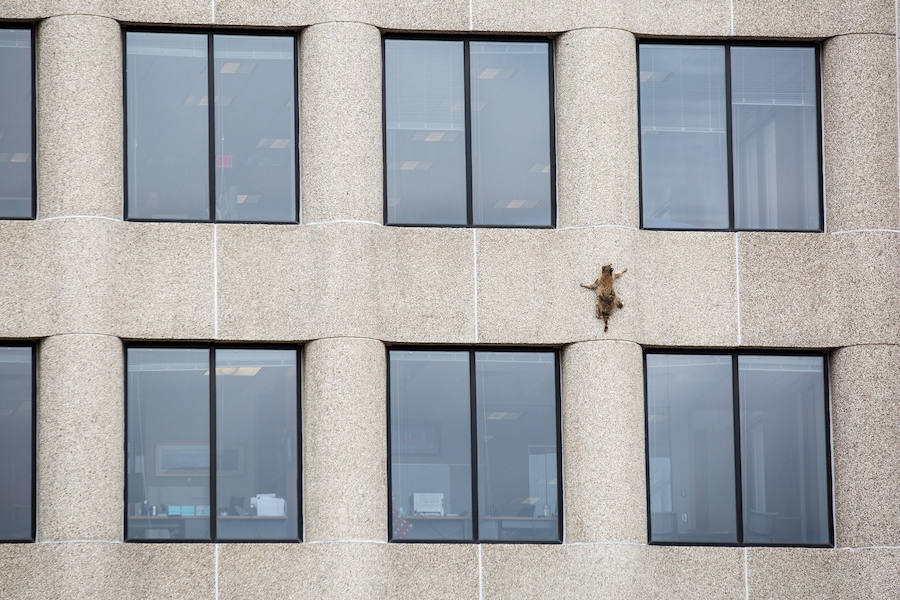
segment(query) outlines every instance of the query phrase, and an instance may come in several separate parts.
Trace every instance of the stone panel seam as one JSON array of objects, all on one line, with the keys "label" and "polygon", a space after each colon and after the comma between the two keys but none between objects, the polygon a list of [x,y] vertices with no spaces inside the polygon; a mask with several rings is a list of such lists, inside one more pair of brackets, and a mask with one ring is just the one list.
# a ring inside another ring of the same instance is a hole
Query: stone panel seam
[{"label": "stone panel seam", "polygon": [[734,238],[735,275],[735,288],[736,302],[737,324],[737,346],[743,345],[742,344],[741,304],[740,299],[740,271],[739,267],[740,263],[739,248],[739,235],[735,233]]},{"label": "stone panel seam", "polygon": [[309,540],[304,543],[311,544],[326,544],[349,543],[385,544],[389,543],[385,540],[365,539],[325,539],[323,540]]},{"label": "stone panel seam", "polygon": [[[560,35],[574,31],[595,30],[608,30],[621,31],[636,37],[639,37],[643,35],[642,33],[637,33],[631,30],[621,27],[599,26],[585,26],[581,27],[573,27],[560,32]],[[544,33],[535,35],[549,35],[553,32],[546,32]]]},{"label": "stone panel seam", "polygon": [[881,32],[870,32],[863,31],[859,32],[847,32],[835,34],[829,37],[828,39],[833,39],[842,37],[855,36],[876,36],[895,37],[894,34],[887,33]]},{"label": "stone panel seam", "polygon": [[326,221],[316,221],[300,224],[305,226],[322,225],[337,223],[355,223],[360,224],[375,225],[380,227],[385,226],[381,223],[370,221],[364,220],[342,219]]},{"label": "stone panel seam", "polygon": [[470,31],[472,31],[473,27],[473,0],[469,0],[468,7],[468,26]]},{"label": "stone panel seam", "polygon": [[120,337],[115,335],[103,333],[83,332],[67,332],[63,333],[57,333],[44,336],[40,336],[40,339],[45,340],[57,337],[68,336],[88,336],[109,337],[117,339],[120,339]]},{"label": "stone panel seam", "polygon": [[474,320],[474,342],[477,344],[479,340],[478,329],[478,270],[477,265],[478,261],[477,248],[477,230],[473,228],[473,298]]},{"label": "stone panel seam", "polygon": [[743,569],[745,594],[744,595],[745,600],[749,600],[749,584],[748,561],[748,548],[745,547],[743,551]]},{"label": "stone panel seam", "polygon": [[[215,6],[216,0],[210,0],[211,12],[211,22],[215,24]],[[218,588],[217,590],[217,598],[218,596]],[[217,555],[217,560],[218,558],[218,553]]]},{"label": "stone panel seam", "polygon": [[883,342],[860,342],[862,343],[847,344],[834,348],[834,350],[839,350],[847,348],[860,347],[872,346],[883,347],[900,347],[900,344],[895,343]]},{"label": "stone panel seam", "polygon": [[734,0],[730,0],[730,35],[733,36],[734,34]]},{"label": "stone panel seam", "polygon": [[852,230],[848,230],[834,231],[829,233],[835,234],[856,233],[879,233],[883,232],[888,233],[900,233],[900,230],[896,229],[856,229]]},{"label": "stone panel seam", "polygon": [[58,216],[42,218],[38,219],[40,221],[49,221],[67,219],[94,219],[107,220],[119,223],[123,222],[123,220],[105,216],[93,215],[67,215],[65,216]]},{"label": "stone panel seam", "polygon": [[479,600],[484,600],[483,583],[483,569],[482,550],[482,546],[480,543],[478,546],[478,588]]},{"label": "stone panel seam", "polygon": [[303,343],[307,344],[322,340],[347,339],[355,339],[377,341],[383,343],[385,341],[379,338],[355,335],[334,335],[330,336],[326,336],[318,337],[306,340],[300,340],[296,343]]},{"label": "stone panel seam", "polygon": [[837,550],[860,551],[867,550],[890,549],[900,549],[900,546],[884,545],[876,545],[874,546],[863,546],[853,547],[855,546],[840,547],[836,548]]},{"label": "stone panel seam", "polygon": [[119,544],[124,543],[120,540],[89,539],[75,539],[71,540],[39,540],[35,543],[42,544],[59,544],[82,543],[91,543],[114,544]]},{"label": "stone panel seam", "polygon": [[624,541],[588,541],[584,542],[567,542],[563,545],[570,546],[647,546],[648,544],[644,542]]},{"label": "stone panel seam", "polygon": [[633,226],[613,224],[596,224],[594,225],[585,225],[567,226],[558,229],[561,230],[578,230],[589,229],[610,228],[614,228],[637,231],[640,228]]},{"label": "stone panel seam", "polygon": [[214,561],[215,566],[214,571],[214,584],[215,600],[219,600],[219,544],[215,544]]},{"label": "stone panel seam", "polygon": [[[900,185],[900,0],[895,0],[895,73],[896,95],[897,125],[898,168],[898,185]],[[900,194],[898,194],[898,220],[900,220]]]}]

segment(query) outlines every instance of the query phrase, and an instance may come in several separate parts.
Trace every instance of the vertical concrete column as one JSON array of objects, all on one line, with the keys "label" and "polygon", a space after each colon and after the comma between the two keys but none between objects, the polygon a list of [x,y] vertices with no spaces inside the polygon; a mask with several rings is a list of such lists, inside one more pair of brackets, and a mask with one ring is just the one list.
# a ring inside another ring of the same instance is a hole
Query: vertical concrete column
[{"label": "vertical concrete column", "polygon": [[566,542],[621,541],[644,542],[647,536],[644,437],[643,361],[641,347],[635,343],[616,341],[597,341],[571,344],[564,349],[562,360],[562,415]]},{"label": "vertical concrete column", "polygon": [[890,228],[900,228],[900,209],[898,205],[898,140],[895,37],[891,35],[840,35],[827,41],[823,47],[822,76],[823,97],[826,218],[828,231]]},{"label": "vertical concrete column", "polygon": [[386,364],[385,347],[380,341],[363,338],[330,338],[310,342],[304,350],[303,387],[303,422],[305,539],[309,541],[345,539],[385,540],[387,535],[386,422]]},{"label": "vertical concrete column", "polygon": [[900,420],[900,345],[861,345],[842,348],[834,352],[831,363],[831,401],[834,484],[834,514],[837,546],[900,546]]},{"label": "vertical concrete column", "polygon": [[302,219],[304,223],[344,219],[382,222],[383,202],[381,34],[376,27],[359,23],[332,22],[313,26],[304,30],[301,41],[300,107],[301,113]]},{"label": "vertical concrete column", "polygon": [[123,348],[120,340],[111,336],[73,334],[47,338],[40,344],[38,369],[37,512],[38,540],[122,540],[124,468],[124,391]]},{"label": "vertical concrete column", "polygon": [[634,35],[623,30],[594,28],[571,31],[559,37],[556,44],[556,95],[557,189],[558,222],[560,227],[605,224],[638,226],[638,154],[636,48]]},{"label": "vertical concrete column", "polygon": [[37,64],[38,216],[42,218],[73,215],[104,216],[121,220],[123,213],[123,125],[121,28],[116,20],[84,15],[68,15],[49,18],[41,22],[37,32]]}]

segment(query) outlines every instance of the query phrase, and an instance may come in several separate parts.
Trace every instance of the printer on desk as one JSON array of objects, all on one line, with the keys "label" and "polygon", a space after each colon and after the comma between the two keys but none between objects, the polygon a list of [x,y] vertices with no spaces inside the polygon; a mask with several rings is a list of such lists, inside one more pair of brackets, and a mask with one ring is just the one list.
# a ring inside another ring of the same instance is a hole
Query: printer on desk
[{"label": "printer on desk", "polygon": [[251,513],[254,505],[255,505],[257,516],[286,516],[286,500],[277,496],[273,493],[262,493],[251,498]]}]

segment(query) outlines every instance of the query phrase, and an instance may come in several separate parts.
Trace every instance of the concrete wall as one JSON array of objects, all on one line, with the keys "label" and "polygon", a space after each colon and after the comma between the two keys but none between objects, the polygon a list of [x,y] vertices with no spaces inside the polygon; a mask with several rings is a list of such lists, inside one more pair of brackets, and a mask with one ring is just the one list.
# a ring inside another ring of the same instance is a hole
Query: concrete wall
[{"label": "concrete wall", "polygon": [[[897,33],[895,0],[627,0],[440,0],[213,0],[0,0],[0,20],[37,20],[38,219],[0,222],[0,339],[35,339],[39,345],[37,544],[0,544],[0,598],[519,598],[523,597],[900,598],[900,205],[898,199]],[[646,546],[641,347],[834,348],[830,356],[836,544],[834,550]],[[301,544],[124,544],[122,538],[123,339],[303,342],[305,541]],[[635,35],[822,39],[826,233],[722,233],[641,231],[638,226]],[[290,226],[122,222],[121,23],[269,26],[301,30],[302,225]],[[559,546],[387,544],[385,386],[385,343],[538,344],[562,347],[565,543]],[[559,33],[555,44],[559,228],[552,230],[389,228],[382,224],[381,30]],[[630,269],[617,288],[626,305],[604,334],[587,291],[579,287],[606,261]]]}]

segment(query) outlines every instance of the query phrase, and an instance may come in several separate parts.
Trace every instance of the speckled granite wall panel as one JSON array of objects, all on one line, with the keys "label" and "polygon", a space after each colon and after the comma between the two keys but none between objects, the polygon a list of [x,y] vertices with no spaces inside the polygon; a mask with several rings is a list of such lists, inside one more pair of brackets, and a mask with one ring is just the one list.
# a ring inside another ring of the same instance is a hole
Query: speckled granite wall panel
[{"label": "speckled granite wall panel", "polygon": [[769,548],[749,548],[748,553],[748,598],[753,600],[760,599],[793,599],[797,598],[847,600],[894,600],[900,596],[900,549],[890,548],[855,550]]},{"label": "speckled granite wall panel", "polygon": [[482,550],[484,600],[511,600],[523,598],[563,599],[582,598],[628,598],[724,599],[739,600],[744,598],[743,549],[733,548],[684,547],[609,544],[569,545],[484,545]]},{"label": "speckled granite wall panel", "polygon": [[61,15],[78,15],[107,17],[126,22],[168,24],[172,23],[185,24],[207,24],[212,22],[213,8],[211,1],[201,0],[1,0],[0,5],[0,18],[39,19]]},{"label": "speckled granite wall panel", "polygon": [[302,190],[302,219],[304,223],[349,219],[381,223],[383,202],[382,169],[381,34],[375,27],[356,23],[328,23],[304,29],[301,41],[301,79],[300,83]]},{"label": "speckled granite wall panel", "polygon": [[801,37],[820,38],[849,33],[892,33],[894,29],[894,0],[808,0],[796,1],[774,0],[733,0],[734,35],[758,37]]},{"label": "speckled granite wall panel", "polygon": [[[733,234],[721,233],[640,231],[635,229],[601,227],[558,231],[488,230],[478,231],[478,289],[479,341],[483,343],[554,344],[597,339],[624,339],[644,344],[667,345],[730,346],[737,342],[737,322]],[[627,267],[629,271],[615,283],[625,307],[612,313],[607,334],[603,332],[603,322],[594,316],[594,292],[578,285],[594,281],[604,263],[612,263],[617,270]]]},{"label": "speckled granite wall panel", "polygon": [[638,153],[636,65],[635,37],[629,33],[615,29],[586,29],[567,32],[556,41],[556,74],[557,202],[559,227],[604,224],[638,226]]},{"label": "speckled granite wall panel", "polygon": [[344,539],[387,540],[386,457],[386,381],[385,348],[381,341],[359,338],[329,338],[311,342],[304,347],[303,394],[304,495],[305,539],[309,541]]},{"label": "speckled granite wall panel", "polygon": [[212,544],[138,544],[83,542],[0,545],[0,567],[4,575],[0,578],[0,600],[39,600],[56,599],[77,600],[215,600],[215,552]]},{"label": "speckled granite wall panel", "polygon": [[632,342],[602,341],[577,343],[565,347],[562,358],[562,408],[566,542],[644,542],[647,536],[644,442],[644,415],[642,350],[640,346]]},{"label": "speckled granite wall panel", "polygon": [[309,0],[302,2],[287,0],[215,0],[216,24],[244,24],[286,26],[294,26],[333,22],[352,22],[365,23],[385,29],[459,31],[468,29],[469,0],[409,0],[402,2],[388,2],[381,0]]},{"label": "speckled granite wall panel", "polygon": [[274,544],[264,545],[229,544],[220,546],[219,600],[238,600],[276,598],[283,600],[298,600],[310,598],[323,598],[349,600],[369,600],[377,598],[388,598],[402,600],[475,600],[479,598],[477,549],[474,545],[365,543],[349,541],[336,543]]},{"label": "speckled granite wall panel", "polygon": [[900,345],[866,345],[841,348],[833,353],[831,364],[831,389],[836,540],[838,546],[870,546],[887,545],[900,546],[900,417]]},{"label": "speckled granite wall panel", "polygon": [[900,229],[900,208],[898,202],[897,68],[895,36],[881,35],[848,35],[830,39],[823,46],[822,69],[825,167],[826,227],[828,231],[867,229]]},{"label": "speckled granite wall panel", "polygon": [[124,484],[124,464],[122,452],[124,437],[123,351],[121,341],[116,337],[92,335],[63,335],[45,339],[40,345],[38,369],[37,511],[38,540],[120,540],[122,536],[122,492]]},{"label": "speckled granite wall panel", "polygon": [[740,303],[743,345],[778,347],[831,347],[864,343],[895,343],[900,337],[900,293],[900,233],[873,232],[839,234],[739,233],[740,273]]},{"label": "speckled granite wall panel", "polygon": [[390,341],[443,342],[471,342],[474,338],[473,245],[472,232],[464,229],[391,228],[360,223],[334,223],[314,226],[294,227],[244,225],[218,226],[218,250],[219,334],[222,339],[257,340],[299,340],[346,336],[370,337]]},{"label": "speckled granite wall panel", "polygon": [[37,35],[37,63],[38,216],[42,218],[66,215],[97,215],[122,219],[123,171],[122,49],[120,25],[112,19],[79,15],[52,17],[42,22]]}]

